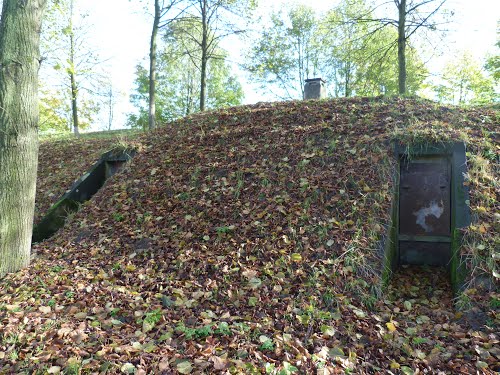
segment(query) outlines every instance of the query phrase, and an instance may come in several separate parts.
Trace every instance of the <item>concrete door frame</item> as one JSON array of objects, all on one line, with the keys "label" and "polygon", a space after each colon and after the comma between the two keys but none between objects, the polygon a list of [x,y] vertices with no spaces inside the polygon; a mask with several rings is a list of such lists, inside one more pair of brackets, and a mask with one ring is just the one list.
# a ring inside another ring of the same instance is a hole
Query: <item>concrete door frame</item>
[{"label": "concrete door frame", "polygon": [[465,144],[460,142],[448,143],[425,143],[410,145],[394,142],[394,156],[397,166],[394,176],[394,188],[391,212],[391,220],[388,230],[388,235],[385,246],[385,252],[383,262],[383,281],[387,282],[391,274],[399,265],[399,198],[401,161],[405,158],[432,156],[439,156],[447,158],[450,162],[451,168],[451,258],[448,268],[450,272],[451,284],[454,292],[458,292],[463,286],[466,274],[465,265],[461,262],[460,251],[462,239],[462,230],[471,224],[469,195],[469,191],[466,181],[467,170],[466,149]]}]

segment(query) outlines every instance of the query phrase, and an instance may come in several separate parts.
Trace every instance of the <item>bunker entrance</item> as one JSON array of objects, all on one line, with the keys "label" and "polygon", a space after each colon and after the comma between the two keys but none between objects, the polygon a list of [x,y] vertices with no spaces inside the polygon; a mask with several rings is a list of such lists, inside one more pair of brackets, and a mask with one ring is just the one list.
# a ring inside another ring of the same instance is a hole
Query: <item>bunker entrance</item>
[{"label": "bunker entrance", "polygon": [[40,222],[34,226],[32,238],[33,243],[42,241],[50,237],[58,231],[65,223],[68,216],[78,210],[81,203],[87,201],[101,189],[106,180],[118,172],[135,154],[135,150],[113,150],[103,154],[99,160],[81,177],[72,186],[47,212]]},{"label": "bunker entrance", "polygon": [[391,223],[385,250],[384,280],[388,280],[393,271],[401,265],[432,266],[445,267],[450,276],[453,289],[456,293],[463,285],[466,273],[464,266],[460,260],[461,230],[470,224],[468,189],[464,182],[465,175],[467,171],[466,162],[465,145],[461,143],[415,145],[410,147],[396,142],[395,153],[398,163],[398,172],[394,194]]},{"label": "bunker entrance", "polygon": [[405,158],[400,162],[399,209],[399,264],[442,266],[447,266],[451,258],[451,205],[451,167],[448,158],[435,156],[419,157],[412,160]]}]

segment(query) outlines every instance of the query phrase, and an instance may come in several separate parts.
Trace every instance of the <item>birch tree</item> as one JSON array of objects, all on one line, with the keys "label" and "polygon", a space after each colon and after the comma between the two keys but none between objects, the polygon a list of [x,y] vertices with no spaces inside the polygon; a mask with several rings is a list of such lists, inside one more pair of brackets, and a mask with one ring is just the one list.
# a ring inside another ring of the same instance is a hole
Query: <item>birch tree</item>
[{"label": "birch tree", "polygon": [[0,24],[0,278],[7,273],[16,271],[29,264],[35,197],[38,150],[37,128],[38,124],[38,72],[40,65],[39,40],[45,0],[3,0]]}]

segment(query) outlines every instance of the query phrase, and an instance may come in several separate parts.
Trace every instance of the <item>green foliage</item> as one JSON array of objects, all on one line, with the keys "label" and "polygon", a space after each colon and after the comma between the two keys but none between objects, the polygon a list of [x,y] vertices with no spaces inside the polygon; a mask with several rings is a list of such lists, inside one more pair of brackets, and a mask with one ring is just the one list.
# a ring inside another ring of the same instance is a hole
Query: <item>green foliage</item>
[{"label": "green foliage", "polygon": [[493,297],[490,301],[490,307],[493,309],[500,309],[500,299],[498,298]]},{"label": "green foliage", "polygon": [[116,212],[114,212],[113,215],[113,219],[118,222],[120,222],[124,220],[124,218],[123,214]]},{"label": "green foliage", "polygon": [[[362,61],[363,50],[366,46],[363,38],[368,32],[368,27],[366,23],[350,22],[354,17],[360,14],[365,14],[368,10],[367,5],[363,2],[355,2],[345,0],[327,14],[325,18],[321,29],[322,41],[321,47],[328,51],[327,55],[332,56],[327,61],[326,69],[327,79],[334,84],[334,96],[343,96],[348,97],[354,95],[354,89],[356,77],[361,75],[357,73],[357,62]],[[366,59],[365,64],[370,63]]]},{"label": "green foliage", "polygon": [[[45,131],[70,131],[73,124],[71,101],[73,95],[71,87],[70,75],[74,76],[77,90],[73,93],[77,100],[77,108],[79,124],[79,129],[85,129],[93,123],[100,110],[99,99],[102,90],[109,85],[99,70],[100,59],[96,52],[90,48],[87,35],[89,27],[85,22],[86,14],[78,14],[78,0],[49,0],[41,37],[41,47],[42,55],[46,60],[41,66],[41,71],[40,75],[42,86],[53,87],[51,91],[47,88],[41,89],[40,108],[40,130]],[[76,52],[71,54],[72,49]]]},{"label": "green foliage", "polygon": [[461,311],[464,311],[469,310],[472,306],[472,302],[470,297],[465,293],[461,293],[456,297],[455,304],[456,308]]},{"label": "green foliage", "polygon": [[[193,47],[191,42],[173,25],[167,32],[165,36],[165,47],[158,53],[157,64],[156,87],[156,117],[158,123],[167,123],[177,118],[185,116],[198,111],[199,106],[200,86],[198,66],[192,60],[193,55],[198,53]],[[226,52],[220,49],[217,55],[221,58],[209,60],[208,64],[206,109],[214,109],[241,104],[244,94],[241,86],[236,77],[232,75],[230,67],[225,60]],[[138,113],[130,114],[128,118],[128,125],[137,128],[146,128],[148,123],[149,71],[140,65],[136,69],[136,91],[131,96],[131,102],[137,108]]]},{"label": "green foliage", "polygon": [[144,321],[149,324],[153,326],[158,323],[161,319],[162,318],[162,314],[161,309],[156,309],[147,313],[146,313]]},{"label": "green foliage", "polygon": [[271,15],[271,27],[264,30],[259,38],[248,53],[249,62],[245,67],[251,74],[251,79],[260,83],[263,88],[270,84],[274,84],[279,87],[278,97],[287,99],[302,98],[305,79],[315,77],[319,69],[320,52],[318,48],[317,18],[312,8],[304,5],[293,5],[288,12],[277,12]]},{"label": "green foliage", "polygon": [[184,334],[184,338],[187,340],[192,340],[203,339],[214,334],[221,336],[229,336],[233,334],[227,322],[220,322],[217,326],[213,325],[208,325],[200,327],[194,328],[187,327],[181,322],[176,328],[177,333]]},{"label": "green foliage", "polygon": [[[393,28],[387,28],[378,22],[360,22],[356,20],[361,14],[367,19],[371,19],[372,15],[369,5],[363,0],[343,0],[337,7],[328,13],[323,22],[322,35],[322,47],[329,58],[326,70],[328,72],[327,79],[334,83],[334,96],[363,96],[396,95],[398,91],[398,80],[397,31]],[[407,43],[406,52],[407,76],[407,94],[415,94],[420,87],[427,73],[423,63],[418,56],[418,51]]]},{"label": "green foliage", "polygon": [[70,127],[67,115],[69,111],[69,104],[59,92],[50,91],[44,88],[41,88],[40,93],[39,107],[40,113],[39,130],[43,132],[51,130],[53,131],[62,132],[69,131]]},{"label": "green foliage", "polygon": [[232,331],[231,331],[227,322],[221,322],[218,324],[218,328],[215,331],[215,333],[221,336],[230,335],[232,334]]},{"label": "green foliage", "polygon": [[486,69],[491,72],[492,76],[493,77],[495,81],[500,81],[500,55],[496,55],[491,57],[487,60],[486,67]]},{"label": "green foliage", "polygon": [[[272,27],[263,31],[248,54],[249,63],[244,67],[252,74],[251,79],[260,83],[263,88],[277,87],[278,91],[273,93],[278,97],[287,99],[294,98],[302,98],[305,79],[320,75],[328,81],[331,96],[365,96],[394,95],[398,93],[398,74],[397,33],[395,29],[382,27],[380,23],[357,22],[360,13],[371,17],[370,8],[364,0],[343,0],[337,7],[329,12],[322,18],[318,18],[311,8],[301,5],[292,6],[288,12],[274,13],[271,18]],[[406,56],[407,64],[407,94],[415,94],[428,73],[415,48],[407,44]]]},{"label": "green foliage", "polygon": [[76,375],[80,374],[81,365],[78,360],[74,359],[76,358],[71,358],[68,362],[65,369],[64,373],[68,375]]},{"label": "green foliage", "polygon": [[492,79],[486,76],[478,61],[468,52],[464,52],[457,58],[455,58],[446,65],[443,71],[442,84],[436,85],[434,89],[438,98],[442,102],[462,105],[473,104],[484,104],[492,102],[496,96]]},{"label": "green foliage", "polygon": [[282,368],[280,370],[276,369],[276,365],[273,363],[266,363],[265,366],[266,374],[279,375],[289,375],[294,374],[299,372],[298,368],[285,361],[284,360]]},{"label": "green foliage", "polygon": [[57,273],[62,271],[64,268],[62,266],[58,265],[54,266],[50,269],[50,271],[55,272]]},{"label": "green foliage", "polygon": [[272,340],[270,339],[263,341],[262,343],[259,347],[260,350],[265,352],[266,351],[273,351],[274,349],[274,344]]},{"label": "green foliage", "polygon": [[220,226],[222,227],[217,227],[216,230],[217,234],[220,235],[226,234],[230,233],[234,231],[234,226]]},{"label": "green foliage", "polygon": [[213,334],[212,326],[210,325],[205,326],[197,328],[191,328],[185,327],[183,323],[182,323],[176,327],[176,331],[179,333],[184,334],[185,339],[187,340],[200,339],[205,338]]},{"label": "green foliage", "polygon": [[428,343],[428,339],[427,338],[419,337],[413,337],[412,340],[413,344],[416,345],[420,345]]},{"label": "green foliage", "polygon": [[496,54],[488,58],[485,67],[490,73],[497,84],[500,80],[500,25],[500,20],[498,24],[497,34],[498,40],[496,44],[497,49]]},{"label": "green foliage", "polygon": [[[71,115],[71,111],[69,93],[61,90],[52,90],[44,87],[40,90],[39,107],[40,114],[39,125],[39,131],[43,134],[63,133],[71,131],[72,124]],[[82,96],[79,102],[79,129],[87,129],[94,122],[96,114],[100,111],[99,103],[93,98]]]}]

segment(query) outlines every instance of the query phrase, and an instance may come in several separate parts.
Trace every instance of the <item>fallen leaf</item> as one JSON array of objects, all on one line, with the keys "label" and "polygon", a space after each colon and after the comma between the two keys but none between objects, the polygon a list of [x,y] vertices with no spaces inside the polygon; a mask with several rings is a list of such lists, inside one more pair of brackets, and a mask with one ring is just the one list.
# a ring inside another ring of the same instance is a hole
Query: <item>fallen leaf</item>
[{"label": "fallen leaf", "polygon": [[324,325],[322,327],[321,325],[321,330],[324,335],[330,336],[334,336],[336,331],[333,327]]},{"label": "fallen leaf", "polygon": [[399,369],[401,367],[400,364],[394,361],[392,363],[391,361],[390,368],[393,369]]},{"label": "fallen leaf", "polygon": [[335,347],[328,350],[328,355],[333,358],[338,357],[345,357],[345,355],[342,349],[338,348],[339,347]]},{"label": "fallen leaf", "polygon": [[397,329],[394,323],[391,321],[392,322],[387,322],[386,325],[389,331],[391,332],[395,332]]},{"label": "fallen leaf", "polygon": [[258,289],[262,284],[262,282],[260,278],[254,277],[249,280],[249,284],[250,288],[254,289]]},{"label": "fallen leaf", "polygon": [[409,367],[405,366],[402,366],[401,368],[401,372],[406,375],[414,375],[414,370]]},{"label": "fallen leaf", "polygon": [[43,313],[46,314],[50,313],[51,311],[51,307],[49,306],[40,306],[38,310]]},{"label": "fallen leaf", "polygon": [[222,370],[226,368],[228,363],[227,364],[227,360],[217,356],[214,356],[209,359],[214,363],[214,368],[217,370]]},{"label": "fallen leaf", "polygon": [[193,370],[191,362],[184,360],[185,361],[178,362],[176,367],[178,372],[182,374],[189,374]]},{"label": "fallen leaf", "polygon": [[120,368],[120,371],[125,374],[134,374],[136,371],[137,370],[135,366],[131,363],[127,362]]},{"label": "fallen leaf", "polygon": [[410,311],[412,307],[412,303],[409,301],[404,301],[404,306],[406,310]]},{"label": "fallen leaf", "polygon": [[366,317],[366,313],[363,311],[358,309],[354,309],[353,311],[358,318],[362,318],[361,319]]},{"label": "fallen leaf", "polygon": [[271,340],[270,338],[264,335],[260,335],[259,337],[259,341],[262,343],[264,343]]},{"label": "fallen leaf", "polygon": [[477,361],[476,363],[476,367],[481,368],[479,369],[484,369],[488,368],[488,364],[485,362],[481,361]]},{"label": "fallen leaf", "polygon": [[168,359],[162,359],[158,365],[158,369],[161,371],[165,371],[169,369],[170,369],[170,365]]}]

